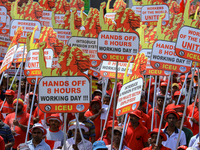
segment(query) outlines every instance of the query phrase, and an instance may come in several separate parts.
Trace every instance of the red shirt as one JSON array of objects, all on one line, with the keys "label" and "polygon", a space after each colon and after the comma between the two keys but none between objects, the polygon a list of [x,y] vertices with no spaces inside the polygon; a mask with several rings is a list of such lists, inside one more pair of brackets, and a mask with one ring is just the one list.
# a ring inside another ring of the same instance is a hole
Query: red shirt
[{"label": "red shirt", "polygon": [[[160,149],[161,150],[172,150],[169,148],[165,147],[162,145]],[[141,150],[152,150],[152,146],[144,148]]]},{"label": "red shirt", "polygon": [[151,121],[149,116],[143,112],[141,110],[141,116],[143,118],[139,120],[140,123],[145,126],[148,130],[151,129]]},{"label": "red shirt", "polygon": [[2,136],[0,136],[0,144],[1,150],[5,150],[5,144],[4,140]]},{"label": "red shirt", "polygon": [[[21,129],[20,127],[16,126],[15,127],[15,131],[16,133],[14,137],[15,139],[15,146],[14,144],[13,148],[17,149],[17,147],[20,143],[24,143],[25,142],[26,132]],[[20,115],[17,115],[17,119],[19,123],[23,125],[27,125],[28,127],[29,114],[24,112]],[[15,111],[14,113],[8,114],[5,119],[4,123],[10,126],[11,130],[14,130],[13,120],[15,119]],[[31,120],[31,125],[33,125],[33,120]]]},{"label": "red shirt", "polygon": [[[166,111],[167,111],[172,109],[176,106],[173,102],[172,104],[167,105],[166,109],[165,107]],[[182,105],[181,103],[180,105],[184,107],[183,103]]]},{"label": "red shirt", "polygon": [[[43,124],[44,126],[44,114],[39,108],[39,123]],[[35,119],[38,115],[38,108],[37,106],[34,112],[33,116]],[[50,116],[51,116],[52,113],[46,113],[46,118]]]},{"label": "red shirt", "polygon": [[127,147],[128,147],[133,150],[142,150],[144,147],[144,145],[142,145],[148,141],[148,133],[147,128],[142,125],[139,123],[138,127],[134,129],[132,125],[130,124],[132,123],[129,123],[126,134],[125,139],[127,143]]},{"label": "red shirt", "polygon": [[[18,89],[17,91],[16,89],[15,94],[13,99],[16,99],[18,95]],[[25,97],[22,93],[19,95],[19,99],[20,97],[23,101]]]},{"label": "red shirt", "polygon": [[[146,102],[141,106],[145,108],[146,111],[147,107],[147,102]],[[152,108],[150,104],[148,104],[148,111]]]},{"label": "red shirt", "polygon": [[[8,113],[13,113],[14,111],[14,109],[13,104],[8,104],[7,101],[4,103],[4,105],[1,112],[3,113],[10,114]],[[0,109],[1,107],[3,103],[3,102],[4,101],[0,102]]]},{"label": "red shirt", "polygon": [[106,90],[106,93],[110,95],[111,97],[113,89],[111,88],[108,90]]}]

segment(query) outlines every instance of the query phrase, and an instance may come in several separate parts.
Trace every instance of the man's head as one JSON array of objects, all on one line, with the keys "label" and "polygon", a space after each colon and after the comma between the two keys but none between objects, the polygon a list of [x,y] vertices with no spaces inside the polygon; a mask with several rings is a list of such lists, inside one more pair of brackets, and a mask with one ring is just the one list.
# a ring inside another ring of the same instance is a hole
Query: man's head
[{"label": "man's head", "polygon": [[157,98],[157,105],[162,108],[163,107],[164,99],[165,97],[161,95],[158,95]]},{"label": "man's head", "polygon": [[172,86],[172,95],[177,91],[179,90],[179,85],[177,83],[173,83]]},{"label": "man's head", "polygon": [[[180,116],[178,121],[177,119],[176,126],[178,128],[180,128],[183,115],[183,113],[179,112],[178,111],[179,116]],[[184,120],[186,119],[185,117]]]},{"label": "man's head", "polygon": [[[156,145],[157,136],[159,129],[158,128],[154,128],[152,132],[149,133],[149,134],[151,138],[150,142],[154,148],[155,144]],[[161,129],[160,131],[160,135],[158,143],[158,145],[159,147],[162,143],[162,141],[166,141],[167,139],[166,135],[165,134]]]},{"label": "man's head", "polygon": [[[17,113],[19,113],[23,111],[24,102],[23,101],[21,98],[18,98],[18,104]],[[16,110],[17,102],[17,98],[13,101],[14,109],[15,110]]]},{"label": "man's head", "polygon": [[145,101],[146,97],[145,92],[143,90],[141,93],[141,99],[140,103],[143,104],[147,101]]},{"label": "man's head", "polygon": [[41,141],[46,134],[47,133],[45,128],[44,128],[42,124],[38,123],[34,124],[33,126],[29,131],[31,134],[32,132],[32,137],[34,141]]},{"label": "man's head", "polygon": [[26,86],[26,80],[27,79],[23,78],[21,80],[21,89],[24,90]]},{"label": "man's head", "polygon": [[189,89],[191,78],[188,78],[186,84],[186,89]]},{"label": "man's head", "polygon": [[[108,121],[106,129],[106,133],[109,135],[112,135],[112,130],[113,120],[109,120],[111,121]],[[116,119],[114,122],[114,127],[118,126],[118,121]]]},{"label": "man's head", "polygon": [[176,111],[172,109],[170,110],[168,110],[164,115],[164,121],[165,119],[167,123],[168,121],[168,126],[173,127],[175,127],[176,123],[179,119],[180,117]]},{"label": "man's head", "polygon": [[[80,122],[79,121],[80,128],[83,135],[86,134],[84,133],[89,131],[89,130],[85,125],[84,123]],[[76,123],[77,122],[73,122],[75,123],[69,126],[69,130],[71,130],[73,135],[75,135]],[[81,139],[81,135],[78,127],[77,130],[77,138],[80,139]]]},{"label": "man's head", "polygon": [[109,105],[110,101],[111,96],[110,98],[110,96],[106,94],[103,99],[103,104],[108,105]]},{"label": "man's head", "polygon": [[[32,92],[30,92],[29,95],[29,106],[31,106],[34,93]],[[33,107],[35,108],[36,106],[37,105],[34,105],[38,103],[37,99],[37,95],[36,93],[34,99],[34,103]]]},{"label": "man's head", "polygon": [[176,103],[178,101],[179,95],[181,95],[180,102],[183,100],[184,100],[185,96],[181,94],[181,92],[180,91],[176,91],[172,97],[172,98]]},{"label": "man's head", "polygon": [[166,82],[162,82],[160,88],[160,89],[163,95],[164,94],[166,93],[167,83]]},{"label": "man's head", "polygon": [[90,105],[91,107],[92,112],[94,113],[98,113],[101,108],[101,97],[99,96],[95,96],[93,100],[92,100]]},{"label": "man's head", "polygon": [[95,95],[93,96],[98,96],[102,97],[102,91],[100,89],[96,89],[98,90],[95,90],[93,94]]},{"label": "man's head", "polygon": [[121,126],[116,126],[118,127],[114,127],[114,139],[113,137],[114,143],[119,145],[120,143],[122,133],[123,129]]},{"label": "man's head", "polygon": [[137,110],[128,114],[130,114],[130,120],[131,124],[136,124],[140,121],[138,120],[141,119],[141,111],[139,110]]},{"label": "man's head", "polygon": [[6,90],[5,94],[4,94],[7,102],[8,104],[12,104],[13,102],[13,100],[15,92],[12,90]]},{"label": "man's head", "polygon": [[55,113],[57,114],[52,114],[51,116],[47,117],[46,122],[50,125],[50,129],[59,129],[59,125],[60,127],[63,123],[61,119],[60,118],[59,113]]}]

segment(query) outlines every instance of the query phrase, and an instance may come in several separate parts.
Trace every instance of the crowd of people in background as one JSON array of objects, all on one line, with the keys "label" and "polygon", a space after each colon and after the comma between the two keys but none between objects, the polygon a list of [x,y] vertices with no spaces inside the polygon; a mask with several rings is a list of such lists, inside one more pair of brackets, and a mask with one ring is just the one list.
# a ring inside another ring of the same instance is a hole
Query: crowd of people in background
[{"label": "crowd of people in background", "polygon": [[[183,75],[174,73],[169,85],[168,84],[168,77],[157,76],[157,85],[154,76],[150,80],[148,76],[141,93],[141,97],[140,104],[137,110],[128,114],[129,120],[124,134],[122,135],[124,123],[124,116],[119,117],[113,116],[113,107],[114,99],[112,95],[113,89],[113,84],[110,78],[108,81],[105,95],[102,91],[103,80],[100,77],[96,83],[96,90],[92,93],[90,106],[88,110],[89,111],[78,113],[78,122],[76,121],[75,114],[71,113],[67,114],[66,134],[64,132],[64,114],[60,113],[43,113],[38,107],[38,86],[34,97],[34,86],[31,86],[29,91],[25,78],[21,79],[21,87],[19,96],[18,97],[19,79],[16,83],[16,89],[9,90],[7,85],[9,85],[9,75],[5,76],[0,87],[0,106],[1,110],[0,115],[0,150],[14,150],[26,148],[32,150],[43,150],[64,149],[64,142],[66,145],[65,150],[84,150],[86,146],[86,150],[118,150],[121,142],[121,136],[125,135],[122,142],[122,150],[176,150],[179,132],[181,134],[178,146],[178,150],[195,149],[200,150],[199,133],[199,113],[198,106],[199,100],[197,92],[198,88],[198,71],[196,71],[193,79],[190,73],[187,78]],[[106,110],[111,102],[111,105],[105,129],[103,127],[105,120],[100,117]],[[29,118],[32,101],[33,101],[33,108],[28,137],[26,135],[27,129],[29,122]],[[123,80],[119,80],[116,87],[118,97],[120,91],[123,84]],[[160,122],[161,124],[161,129],[158,142],[156,145]],[[180,130],[183,116],[184,116],[184,121],[182,130]],[[186,111],[186,115],[183,114],[185,105],[188,105]],[[164,106],[164,115],[161,123],[161,115]],[[190,94],[189,104],[186,104],[186,99]],[[190,93],[189,92],[190,82],[192,82],[192,89]],[[168,85],[170,87],[167,92],[166,90]],[[163,104],[166,97],[166,105]],[[183,86],[185,80],[187,85]],[[27,142],[25,143],[25,138],[27,138]],[[156,87],[156,95],[155,92],[155,85]],[[114,130],[113,134],[112,136],[112,130]],[[153,107],[153,101],[154,103],[154,110]],[[114,123],[114,129],[112,128]],[[66,141],[64,139],[66,135]],[[111,142],[113,138],[113,143]]]}]

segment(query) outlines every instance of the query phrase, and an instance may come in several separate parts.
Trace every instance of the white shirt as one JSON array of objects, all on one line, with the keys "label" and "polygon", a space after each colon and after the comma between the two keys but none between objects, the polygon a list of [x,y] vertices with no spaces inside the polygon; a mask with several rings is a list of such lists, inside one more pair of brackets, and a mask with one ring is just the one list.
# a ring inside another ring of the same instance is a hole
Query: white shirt
[{"label": "white shirt", "polygon": [[[131,150],[131,149],[124,145],[123,146],[121,150]],[[116,150],[113,148],[111,149],[111,145],[107,145],[105,146],[109,149],[107,150]]]},{"label": "white shirt", "polygon": [[[167,127],[164,129],[161,130],[166,134],[167,138],[167,140],[162,142],[162,145],[166,147],[173,149],[171,150],[176,150],[176,146],[178,138],[179,132],[180,130],[177,128],[175,128],[175,132],[170,136],[169,135],[167,132]],[[182,145],[186,145],[186,137],[184,132],[182,130],[181,132],[179,144],[179,146]]]},{"label": "white shirt", "polygon": [[[75,141],[74,142],[74,137],[73,137],[69,139],[67,139],[66,144],[66,149],[65,150],[74,150],[73,147],[73,145]],[[84,138],[84,143],[87,150],[92,150],[93,148],[93,146],[91,142],[85,139]],[[84,146],[82,141],[78,143],[77,146],[79,150],[85,150]],[[62,150],[64,150],[64,146],[63,146]]]},{"label": "white shirt", "polygon": [[29,147],[30,150],[51,150],[50,146],[43,140],[35,147],[31,139],[30,141],[29,141],[26,143]]},{"label": "white shirt", "polygon": [[47,140],[60,141],[61,141],[61,145],[63,145],[64,139],[64,132],[60,130],[56,132],[53,132],[48,129],[47,130],[47,135],[46,136]]},{"label": "white shirt", "polygon": [[199,138],[198,134],[196,135],[194,135],[190,140],[188,148],[189,147],[193,147],[197,149],[198,150],[200,150],[200,148],[199,148],[197,143],[199,142]]}]

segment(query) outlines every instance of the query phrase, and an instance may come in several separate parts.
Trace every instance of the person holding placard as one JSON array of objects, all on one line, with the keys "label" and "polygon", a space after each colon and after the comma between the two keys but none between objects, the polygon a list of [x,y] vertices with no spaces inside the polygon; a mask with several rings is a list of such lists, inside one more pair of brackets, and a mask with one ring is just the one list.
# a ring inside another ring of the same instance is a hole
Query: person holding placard
[{"label": "person holding placard", "polygon": [[[22,79],[21,80],[21,91],[20,89],[21,92],[19,96],[19,99],[20,97],[23,101],[25,97],[25,91],[26,79],[24,78]],[[18,94],[18,90],[16,90],[15,92],[14,99],[17,98]],[[17,80],[16,84],[17,82],[17,86],[19,84],[19,80]],[[18,87],[16,88],[18,89]]]},{"label": "person holding placard", "polygon": [[[17,117],[15,121],[15,112],[12,113],[6,116],[4,123],[9,125],[10,126],[12,131],[14,135],[15,141],[15,145],[13,146],[13,150],[16,150],[18,145],[21,143],[24,143],[26,135],[27,125],[28,127],[29,114],[23,111],[23,107],[24,105],[23,100],[19,98],[18,100],[18,104]],[[14,106],[14,109],[16,109],[16,106],[17,100],[16,98],[13,102]],[[32,126],[32,120],[30,126]],[[15,129],[14,127],[15,125]]]},{"label": "person holding placard", "polygon": [[143,148],[148,146],[148,131],[146,127],[142,125],[139,121],[141,118],[140,114],[142,113],[138,110],[135,111],[128,114],[130,114],[130,124],[129,122],[125,138],[128,147],[134,150],[139,150],[143,149]]},{"label": "person holding placard", "polygon": [[166,135],[164,134],[162,130],[161,129],[160,135],[159,142],[158,140],[158,145],[156,145],[157,136],[159,128],[158,130],[158,128],[154,128],[152,132],[149,133],[151,146],[149,147],[144,148],[141,150],[171,150],[171,149],[166,147],[162,145],[162,141],[166,141],[167,139]]}]

